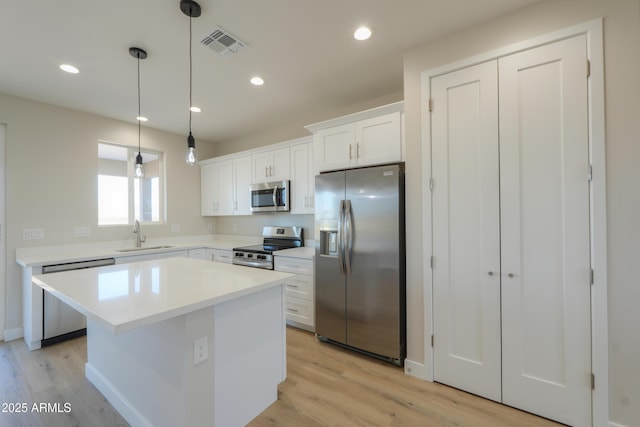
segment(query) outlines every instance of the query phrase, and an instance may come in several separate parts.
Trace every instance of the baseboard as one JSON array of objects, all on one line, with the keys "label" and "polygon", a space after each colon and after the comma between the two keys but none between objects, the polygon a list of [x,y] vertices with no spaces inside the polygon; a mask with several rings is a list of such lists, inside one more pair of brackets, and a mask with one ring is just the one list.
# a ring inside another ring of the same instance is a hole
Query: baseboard
[{"label": "baseboard", "polygon": [[10,341],[24,337],[23,333],[23,329],[21,328],[13,328],[15,329],[10,329],[4,330],[4,341]]},{"label": "baseboard", "polygon": [[620,424],[619,424],[609,421],[609,427],[627,427],[627,426]]},{"label": "baseboard", "polygon": [[408,359],[404,359],[404,370],[405,374],[424,380],[429,381],[433,381],[429,376],[428,371],[425,365],[417,362],[412,361]]},{"label": "baseboard", "polygon": [[103,395],[131,426],[138,427],[136,426],[153,427],[153,425],[129,403],[127,399],[122,396],[101,373],[88,363],[85,363],[85,376]]}]

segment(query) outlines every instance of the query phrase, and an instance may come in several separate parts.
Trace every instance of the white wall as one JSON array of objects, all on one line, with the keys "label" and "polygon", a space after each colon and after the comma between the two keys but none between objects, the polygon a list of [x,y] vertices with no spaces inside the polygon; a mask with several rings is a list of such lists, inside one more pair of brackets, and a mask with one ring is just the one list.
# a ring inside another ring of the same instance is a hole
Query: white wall
[{"label": "white wall", "polygon": [[407,228],[413,231],[407,237],[408,331],[408,359],[429,363],[423,352],[426,335],[423,318],[422,263],[424,258],[422,249],[421,128],[421,72],[495,49],[604,16],[606,120],[608,264],[610,420],[621,425],[640,426],[640,370],[637,365],[640,358],[640,334],[636,331],[640,321],[640,311],[636,308],[640,298],[640,288],[636,268],[640,253],[640,166],[640,145],[638,139],[640,129],[640,0],[546,0],[506,16],[481,24],[413,49],[405,54],[405,102],[407,146]]},{"label": "white wall", "polygon": [[[123,122],[11,96],[0,94],[0,123],[7,124],[6,141],[6,180],[7,184],[6,223],[7,258],[6,329],[15,334],[22,324],[21,301],[21,271],[15,262],[15,249],[21,247],[81,243],[96,241],[119,240],[123,242],[133,237],[130,226],[97,227],[97,177],[98,159],[97,144],[100,139],[135,146],[138,140],[137,124]],[[190,167],[185,163],[186,137],[142,127],[141,147],[165,152],[166,162],[167,225],[143,225],[143,232],[151,237],[207,234],[207,219],[200,217],[200,167]],[[21,237],[24,228],[43,228],[45,233],[45,240],[25,241]],[[213,157],[213,144],[196,140],[200,158]],[[90,226],[92,234],[90,238],[74,238],[74,226]],[[171,224],[180,224],[180,233],[171,233]]]}]

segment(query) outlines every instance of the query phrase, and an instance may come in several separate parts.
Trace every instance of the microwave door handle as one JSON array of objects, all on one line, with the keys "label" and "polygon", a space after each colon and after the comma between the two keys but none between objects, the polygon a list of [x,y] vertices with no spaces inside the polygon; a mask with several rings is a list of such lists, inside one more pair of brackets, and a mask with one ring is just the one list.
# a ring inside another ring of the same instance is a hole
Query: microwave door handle
[{"label": "microwave door handle", "polygon": [[273,205],[276,210],[278,209],[277,197],[278,187],[279,186],[275,186],[273,192],[272,196],[273,200]]},{"label": "microwave door handle", "polygon": [[338,242],[338,259],[340,270],[340,275],[345,275],[344,254],[344,218],[345,204],[344,200],[340,200],[340,207],[338,215],[338,234],[337,238]]}]

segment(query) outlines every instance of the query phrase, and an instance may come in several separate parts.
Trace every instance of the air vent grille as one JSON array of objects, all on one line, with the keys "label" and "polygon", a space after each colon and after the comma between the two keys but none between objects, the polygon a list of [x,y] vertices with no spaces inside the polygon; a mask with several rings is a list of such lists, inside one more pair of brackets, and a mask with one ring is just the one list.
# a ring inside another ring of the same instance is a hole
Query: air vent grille
[{"label": "air vent grille", "polygon": [[206,35],[202,39],[200,43],[221,55],[225,56],[235,54],[242,48],[246,47],[246,44],[230,33],[219,26],[216,26]]}]

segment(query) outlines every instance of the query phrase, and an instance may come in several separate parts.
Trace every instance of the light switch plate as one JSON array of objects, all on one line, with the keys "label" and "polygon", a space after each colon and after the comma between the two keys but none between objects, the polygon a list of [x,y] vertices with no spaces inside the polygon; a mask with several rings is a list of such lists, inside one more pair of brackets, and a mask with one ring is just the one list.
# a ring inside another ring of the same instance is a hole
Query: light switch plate
[{"label": "light switch plate", "polygon": [[194,366],[208,359],[208,337],[204,337],[194,341]]},{"label": "light switch plate", "polygon": [[172,224],[171,227],[171,231],[174,232],[180,232],[180,224]]}]

